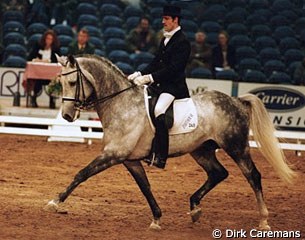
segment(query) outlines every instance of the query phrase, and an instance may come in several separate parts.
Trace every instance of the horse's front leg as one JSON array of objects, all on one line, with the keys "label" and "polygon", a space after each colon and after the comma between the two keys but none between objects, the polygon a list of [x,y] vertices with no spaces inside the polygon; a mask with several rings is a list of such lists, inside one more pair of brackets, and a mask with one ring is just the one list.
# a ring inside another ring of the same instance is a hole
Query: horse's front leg
[{"label": "horse's front leg", "polygon": [[73,191],[78,185],[85,181],[89,178],[115,165],[123,162],[124,161],[119,159],[121,158],[114,158],[114,156],[106,153],[103,153],[99,156],[88,165],[76,174],[72,183],[68,186],[64,192],[60,193],[57,199],[52,199],[54,200],[49,201],[48,206],[49,209],[53,210],[57,210],[58,206],[58,204],[64,202],[67,198]]},{"label": "horse's front leg", "polygon": [[150,185],[147,176],[143,167],[140,161],[125,161],[124,164],[135,180],[139,187],[141,191],[147,200],[153,214],[154,219],[150,226],[150,229],[155,230],[160,230],[161,228],[159,224],[161,216],[162,216],[161,210],[158,205],[151,191]]}]

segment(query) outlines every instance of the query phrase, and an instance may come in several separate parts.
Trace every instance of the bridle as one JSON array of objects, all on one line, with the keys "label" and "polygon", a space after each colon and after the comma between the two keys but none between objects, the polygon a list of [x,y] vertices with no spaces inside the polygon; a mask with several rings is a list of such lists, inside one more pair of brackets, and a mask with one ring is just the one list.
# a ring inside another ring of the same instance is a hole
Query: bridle
[{"label": "bridle", "polygon": [[[132,84],[131,86],[119,91],[106,96],[99,99],[96,99],[96,93],[91,94],[90,96],[86,97],[84,85],[84,81],[87,81],[91,86],[94,90],[93,86],[83,72],[79,65],[78,61],[74,58],[76,69],[66,73],[62,73],[61,76],[66,76],[72,74],[76,72],[77,73],[76,86],[75,94],[74,98],[70,97],[67,97],[63,96],[62,98],[62,102],[68,101],[73,102],[74,102],[74,108],[79,111],[83,110],[87,110],[92,108],[96,106],[97,104],[102,103],[124,92],[137,86],[133,82],[129,82]],[[83,100],[81,100],[80,96],[81,96]]]}]

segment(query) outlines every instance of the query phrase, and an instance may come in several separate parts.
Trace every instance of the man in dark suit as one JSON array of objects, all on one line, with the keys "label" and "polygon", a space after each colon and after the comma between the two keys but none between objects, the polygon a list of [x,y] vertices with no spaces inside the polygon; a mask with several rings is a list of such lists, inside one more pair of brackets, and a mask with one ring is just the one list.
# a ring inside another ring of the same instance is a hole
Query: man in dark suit
[{"label": "man in dark suit", "polygon": [[68,47],[68,54],[70,55],[89,54],[94,54],[95,49],[93,45],[90,43],[89,42],[89,33],[87,29],[85,28],[83,28],[78,32],[77,41],[72,42]]},{"label": "man in dark suit", "polygon": [[189,93],[185,77],[185,70],[191,51],[190,43],[182,32],[180,27],[181,9],[175,6],[165,6],[163,9],[163,18],[162,22],[164,27],[164,37],[161,41],[160,45],[155,57],[152,61],[143,71],[134,73],[128,76],[128,79],[139,85],[150,84],[151,87],[158,91],[159,95],[157,103],[155,107],[154,112],[156,119],[155,123],[156,127],[155,137],[152,144],[152,150],[149,157],[146,161],[151,164],[164,169],[168,155],[168,129],[165,122],[165,113],[174,100],[174,99],[189,98]]}]

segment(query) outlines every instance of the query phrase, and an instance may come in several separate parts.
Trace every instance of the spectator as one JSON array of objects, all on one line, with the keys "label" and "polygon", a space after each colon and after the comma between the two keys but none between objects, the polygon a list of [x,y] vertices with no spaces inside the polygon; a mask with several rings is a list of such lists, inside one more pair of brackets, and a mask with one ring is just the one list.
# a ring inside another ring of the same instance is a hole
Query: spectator
[{"label": "spectator", "polygon": [[9,10],[11,10],[24,11],[24,7],[27,5],[27,1],[25,0],[7,0],[5,1],[1,1],[0,5],[3,12]]},{"label": "spectator", "polygon": [[52,9],[52,15],[50,23],[50,25],[63,24],[72,25],[77,22],[77,15],[75,10],[77,7],[78,1],[76,0],[69,0],[65,1],[59,0],[52,0],[52,3],[54,7]]},{"label": "spectator", "polygon": [[190,73],[192,69],[199,67],[204,67],[209,69],[212,70],[212,47],[208,44],[206,42],[206,34],[202,31],[198,31],[195,35],[195,40],[196,41],[191,44],[191,53],[187,69],[187,73],[189,74]]},{"label": "spectator", "polygon": [[157,39],[155,31],[150,27],[149,19],[146,17],[142,17],[139,22],[138,26],[136,28],[132,29],[128,36],[127,35],[127,40],[130,52],[137,54],[144,51],[149,52],[153,54],[156,52],[157,48]]},{"label": "spectator", "polygon": [[[56,33],[52,30],[47,30],[43,35],[40,40],[38,44],[33,48],[29,55],[28,60],[37,62],[56,63],[57,61],[56,54],[60,55],[59,46],[59,41],[58,41]],[[37,102],[36,100],[38,95],[41,91],[42,90],[42,86],[48,84],[48,82],[44,80],[34,80],[33,92],[31,96],[31,106],[36,108],[38,107]],[[49,107],[54,109],[55,107],[55,102],[53,97],[50,97],[50,103]]]},{"label": "spectator", "polygon": [[235,48],[231,45],[229,43],[229,37],[227,33],[228,32],[222,31],[218,34],[218,44],[214,47],[212,52],[213,64],[213,72],[218,71],[230,69],[234,69],[235,65]]},{"label": "spectator", "polygon": [[26,23],[28,27],[30,24],[38,22],[43,23],[48,26],[50,22],[50,18],[52,9],[52,4],[51,0],[38,0],[32,1],[34,0],[29,0],[29,2],[27,12],[27,16]]},{"label": "spectator", "polygon": [[93,45],[90,43],[89,42],[89,33],[87,29],[86,28],[82,28],[78,33],[77,39],[78,40],[71,43],[68,48],[68,54],[70,55],[89,54],[94,54],[95,49]]},{"label": "spectator", "polygon": [[296,85],[300,85],[305,86],[305,58],[303,58],[302,62],[297,66],[294,72],[293,78],[294,82]]}]

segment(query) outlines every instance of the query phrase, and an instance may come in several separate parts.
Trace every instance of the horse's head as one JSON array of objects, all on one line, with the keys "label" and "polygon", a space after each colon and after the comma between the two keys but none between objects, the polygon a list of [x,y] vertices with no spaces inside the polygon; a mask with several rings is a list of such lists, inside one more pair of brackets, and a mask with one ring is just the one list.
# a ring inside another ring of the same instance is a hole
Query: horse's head
[{"label": "horse's head", "polygon": [[72,56],[66,57],[61,57],[57,56],[57,60],[62,66],[62,71],[60,77],[60,82],[62,86],[62,90],[63,96],[62,101],[62,114],[63,118],[70,122],[72,122],[79,118],[80,110],[84,109],[89,106],[90,102],[89,98],[90,98],[94,91],[92,86],[93,78],[91,74],[86,70],[78,63],[77,59]]}]

